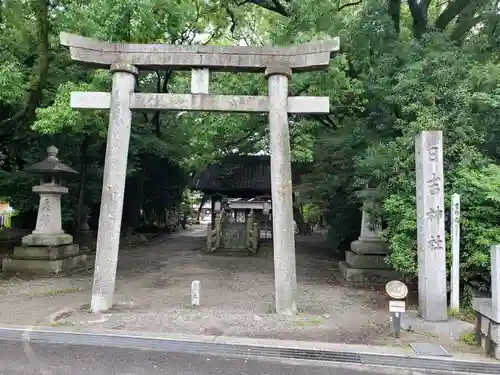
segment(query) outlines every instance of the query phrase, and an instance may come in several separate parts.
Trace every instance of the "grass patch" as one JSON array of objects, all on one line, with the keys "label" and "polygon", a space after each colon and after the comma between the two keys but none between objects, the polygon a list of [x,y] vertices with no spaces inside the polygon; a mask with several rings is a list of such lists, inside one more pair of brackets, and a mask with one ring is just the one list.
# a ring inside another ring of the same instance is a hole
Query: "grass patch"
[{"label": "grass patch", "polygon": [[474,310],[471,309],[473,308],[467,308],[469,309],[464,309],[461,313],[461,320],[474,324],[476,324],[476,314]]},{"label": "grass patch", "polygon": [[[276,314],[277,312],[274,304],[269,304],[266,311],[267,314]],[[305,313],[305,309],[299,307],[297,310],[297,314],[303,314]]]},{"label": "grass patch", "polygon": [[82,290],[81,288],[71,287],[70,288],[58,289],[51,289],[44,293],[42,293],[42,295],[51,296],[55,296],[63,294],[68,294],[72,293],[81,292]]},{"label": "grass patch", "polygon": [[91,306],[91,304],[85,304],[83,305],[77,310],[82,311],[88,313],[92,313]]},{"label": "grass patch", "polygon": [[462,334],[460,337],[460,341],[468,345],[473,346],[477,346],[478,344],[474,332],[470,332],[468,333]]},{"label": "grass patch", "polygon": [[315,327],[320,325],[324,322],[323,321],[321,318],[317,317],[306,317],[303,319],[295,322],[296,326],[301,327]]},{"label": "grass patch", "polygon": [[73,326],[74,324],[75,323],[69,320],[58,320],[50,323],[50,326],[54,327],[63,326]]},{"label": "grass patch", "polygon": [[470,308],[465,308],[459,311],[449,308],[448,311],[448,316],[453,318],[462,320],[470,323],[475,324],[476,320],[475,312]]}]

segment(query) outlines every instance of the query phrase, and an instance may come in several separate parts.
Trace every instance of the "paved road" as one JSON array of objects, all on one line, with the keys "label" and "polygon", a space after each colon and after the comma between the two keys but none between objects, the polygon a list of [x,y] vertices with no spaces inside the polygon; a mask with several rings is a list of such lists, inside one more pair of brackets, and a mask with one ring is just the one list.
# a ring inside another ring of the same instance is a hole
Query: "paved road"
[{"label": "paved road", "polygon": [[[313,364],[295,361],[282,362],[266,360],[208,356],[204,355],[178,354],[172,354],[150,351],[122,349],[103,347],[67,346],[63,345],[43,344],[24,345],[20,342],[0,341],[0,375],[32,375],[36,374],[49,375],[101,375],[151,375],[155,374],[170,375],[298,375],[379,375],[387,373],[357,369],[341,368],[330,365]],[[393,373],[403,374],[400,370]]]}]

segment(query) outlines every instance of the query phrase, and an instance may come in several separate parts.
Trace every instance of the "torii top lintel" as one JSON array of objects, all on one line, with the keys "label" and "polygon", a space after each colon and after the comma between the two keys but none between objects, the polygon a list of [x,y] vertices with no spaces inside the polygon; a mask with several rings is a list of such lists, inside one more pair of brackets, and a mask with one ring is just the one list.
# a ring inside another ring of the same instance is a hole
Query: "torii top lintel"
[{"label": "torii top lintel", "polygon": [[154,70],[161,68],[180,70],[196,68],[208,68],[215,71],[250,72],[260,72],[271,66],[286,66],[297,72],[320,70],[328,67],[331,54],[339,50],[339,38],[285,47],[212,46],[208,45],[192,45],[188,46],[161,44],[137,44],[111,43],[66,33],[60,33],[61,44],[69,47],[72,59],[97,67],[108,67],[115,63],[128,63],[145,70]]}]

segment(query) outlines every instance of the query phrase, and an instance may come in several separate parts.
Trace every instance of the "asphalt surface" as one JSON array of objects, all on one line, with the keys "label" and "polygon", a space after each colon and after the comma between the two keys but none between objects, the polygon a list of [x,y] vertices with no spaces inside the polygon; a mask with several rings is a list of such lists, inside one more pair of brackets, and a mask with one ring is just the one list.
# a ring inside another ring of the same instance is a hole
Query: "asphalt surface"
[{"label": "asphalt surface", "polygon": [[[101,374],[110,375],[139,375],[143,374],[182,375],[323,375],[381,375],[389,372],[360,368],[339,367],[333,364],[320,364],[316,362],[294,361],[284,361],[253,358],[227,357],[186,354],[168,353],[153,351],[122,349],[106,347],[74,346],[47,344],[26,344],[21,342],[7,341],[0,341],[0,375],[26,375],[30,374],[55,375],[69,374],[74,375],[97,375]],[[401,374],[401,370],[394,372]]]}]

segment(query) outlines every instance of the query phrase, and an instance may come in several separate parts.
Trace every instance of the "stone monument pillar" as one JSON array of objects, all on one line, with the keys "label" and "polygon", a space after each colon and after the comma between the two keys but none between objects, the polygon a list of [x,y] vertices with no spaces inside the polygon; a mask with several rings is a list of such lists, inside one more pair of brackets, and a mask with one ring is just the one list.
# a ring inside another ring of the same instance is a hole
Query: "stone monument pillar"
[{"label": "stone monument pillar", "polygon": [[32,233],[22,238],[22,246],[15,248],[12,256],[3,260],[2,267],[4,272],[23,272],[47,275],[65,273],[86,267],[86,255],[79,253],[79,246],[73,243],[73,237],[63,231],[61,217],[61,196],[69,191],[63,186],[61,177],[65,174],[78,173],[58,160],[57,155],[58,151],[56,147],[52,146],[47,149],[48,157],[43,161],[30,166],[26,170],[41,175],[40,185],[34,186],[32,190],[40,195],[36,227]]},{"label": "stone monument pillar", "polygon": [[443,321],[448,320],[447,289],[446,249],[445,242],[444,195],[443,136],[441,131],[423,131],[415,137],[417,216],[418,266],[418,280],[419,312],[422,318],[429,321]]},{"label": "stone monument pillar", "polygon": [[395,273],[384,260],[387,255],[388,246],[381,237],[382,228],[380,222],[373,222],[364,208],[363,210],[360,234],[359,238],[351,243],[350,251],[346,251],[345,257],[345,261],[338,264],[343,277],[349,282],[354,284],[377,283],[384,283],[390,281],[395,277]]}]

